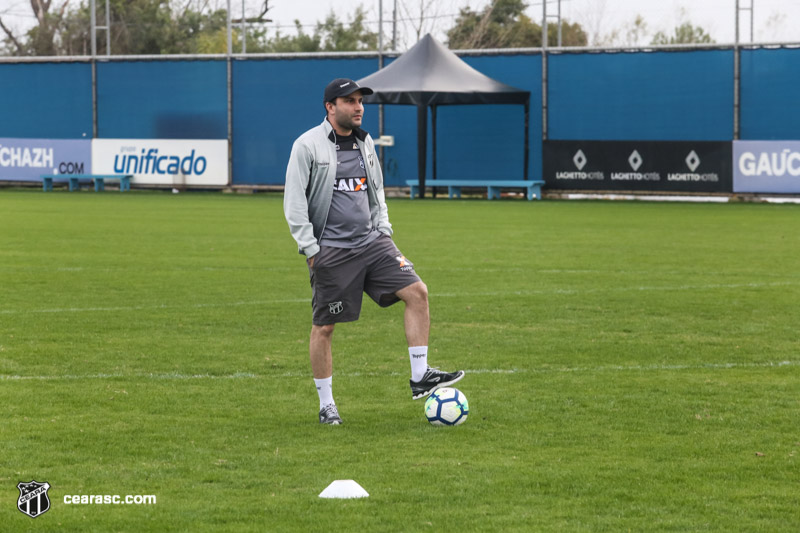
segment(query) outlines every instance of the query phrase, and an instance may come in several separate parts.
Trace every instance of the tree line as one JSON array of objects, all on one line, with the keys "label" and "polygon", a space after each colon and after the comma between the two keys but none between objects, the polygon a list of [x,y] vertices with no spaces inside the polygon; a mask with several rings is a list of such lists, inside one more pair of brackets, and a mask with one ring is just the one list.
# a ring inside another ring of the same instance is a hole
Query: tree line
[{"label": "tree line", "polygon": [[[109,0],[110,31],[97,31],[97,51],[102,54],[106,49],[106,39],[110,39],[112,53],[116,55],[225,53],[227,49],[227,12],[223,9],[208,9],[208,0]],[[378,33],[373,29],[363,5],[357,7],[348,20],[342,20],[332,11],[309,30],[294,20],[294,32],[269,31],[267,15],[270,7],[268,0],[263,3],[258,15],[248,18],[245,33],[236,19],[232,35],[234,51],[240,50],[243,38],[249,53],[344,51],[365,51],[378,49]],[[0,54],[18,56],[90,55],[91,51],[90,2],[83,0],[77,4],[68,0],[30,0],[31,9],[37,23],[23,34],[16,34],[0,16]],[[524,13],[528,5],[522,0],[491,0],[482,9],[462,8],[446,33],[449,49],[464,49],[538,47],[542,45],[542,26]],[[703,29],[684,22],[670,34],[659,32],[653,37],[651,44],[714,42]],[[563,46],[587,46],[587,32],[579,23],[561,20],[561,41]],[[646,27],[642,18],[638,17],[625,30],[627,36],[640,38]],[[105,1],[97,0],[96,25],[105,26]],[[548,23],[548,45],[555,46],[559,27]]]}]

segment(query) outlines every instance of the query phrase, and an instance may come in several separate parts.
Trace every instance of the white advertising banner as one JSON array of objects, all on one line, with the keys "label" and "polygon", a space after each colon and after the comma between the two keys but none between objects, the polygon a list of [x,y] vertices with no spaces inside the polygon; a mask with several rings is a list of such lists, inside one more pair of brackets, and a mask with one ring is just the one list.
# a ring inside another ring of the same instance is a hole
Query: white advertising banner
[{"label": "white advertising banner", "polygon": [[733,141],[734,170],[733,179],[733,192],[770,193],[800,193],[800,141]]},{"label": "white advertising banner", "polygon": [[167,185],[224,186],[228,184],[228,140],[129,139],[92,139],[92,171],[96,174],[133,174],[132,183],[144,185]]}]

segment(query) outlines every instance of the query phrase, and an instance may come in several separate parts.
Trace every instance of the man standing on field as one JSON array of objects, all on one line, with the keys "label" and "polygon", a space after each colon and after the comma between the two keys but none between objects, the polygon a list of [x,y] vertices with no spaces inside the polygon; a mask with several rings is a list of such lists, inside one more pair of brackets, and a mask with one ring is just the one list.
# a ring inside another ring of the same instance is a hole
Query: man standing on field
[{"label": "man standing on field", "polygon": [[287,169],[284,202],[285,216],[300,253],[306,256],[312,290],[312,324],[309,347],[312,371],[320,402],[319,421],[323,424],[342,424],[332,393],[332,336],[336,323],[354,321],[359,318],[363,292],[367,293],[380,307],[387,307],[401,300],[405,303],[404,321],[411,365],[411,387],[413,399],[423,398],[438,388],[455,383],[463,377],[464,371],[449,373],[427,366],[429,324],[428,289],[415,272],[414,266],[397,248],[391,238],[392,232],[383,190],[383,178],[372,137],[360,128],[364,112],[363,97],[374,92],[350,79],[334,79],[325,89],[323,101],[327,115],[321,124],[307,131],[294,142]]}]

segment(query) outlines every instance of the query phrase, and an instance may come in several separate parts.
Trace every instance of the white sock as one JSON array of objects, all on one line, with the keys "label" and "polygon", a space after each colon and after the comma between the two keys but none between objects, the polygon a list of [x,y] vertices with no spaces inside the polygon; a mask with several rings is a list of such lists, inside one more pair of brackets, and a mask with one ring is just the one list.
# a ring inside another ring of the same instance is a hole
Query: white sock
[{"label": "white sock", "polygon": [[320,409],[329,404],[335,404],[332,393],[332,376],[324,379],[314,379],[320,402]]},{"label": "white sock", "polygon": [[421,381],[428,367],[427,362],[427,356],[428,346],[416,346],[408,348],[409,352],[411,367],[411,379],[416,382]]}]

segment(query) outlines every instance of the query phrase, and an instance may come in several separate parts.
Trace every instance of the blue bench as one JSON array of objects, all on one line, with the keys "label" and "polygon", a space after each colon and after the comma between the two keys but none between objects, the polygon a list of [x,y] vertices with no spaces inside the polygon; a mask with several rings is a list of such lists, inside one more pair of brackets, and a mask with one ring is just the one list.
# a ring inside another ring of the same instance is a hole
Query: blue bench
[{"label": "blue bench", "polygon": [[[541,187],[546,182],[539,180],[427,180],[425,186],[428,187],[447,187],[449,198],[457,197],[461,199],[461,187],[467,187],[488,188],[488,199],[499,199],[502,188],[522,188],[526,190],[526,196],[528,200],[538,199],[541,200]],[[411,187],[410,198],[418,197],[420,191],[418,180],[407,180],[406,184]]]},{"label": "blue bench", "polygon": [[16,183],[20,183],[33,182],[38,183],[42,181],[40,177],[0,177],[0,182]]},{"label": "blue bench", "polygon": [[119,180],[120,184],[120,192],[130,191],[130,181],[133,176],[129,174],[125,175],[117,174],[72,174],[68,175],[41,175],[44,192],[53,191],[53,181],[69,181],[69,191],[80,190],[80,180],[93,180],[95,191],[105,191],[104,186],[105,180]]}]

